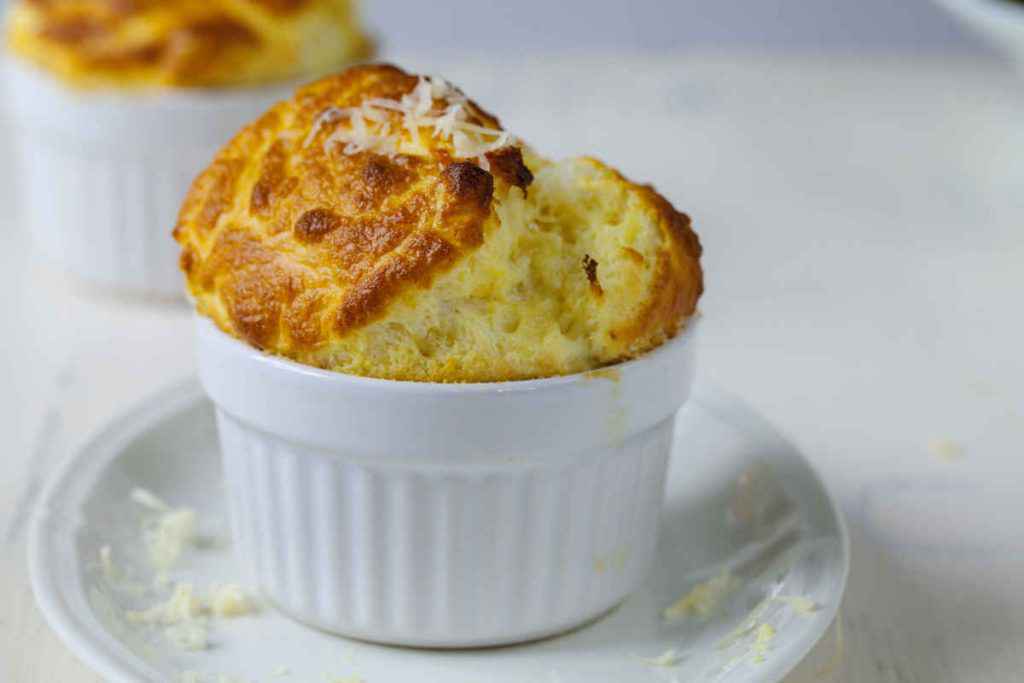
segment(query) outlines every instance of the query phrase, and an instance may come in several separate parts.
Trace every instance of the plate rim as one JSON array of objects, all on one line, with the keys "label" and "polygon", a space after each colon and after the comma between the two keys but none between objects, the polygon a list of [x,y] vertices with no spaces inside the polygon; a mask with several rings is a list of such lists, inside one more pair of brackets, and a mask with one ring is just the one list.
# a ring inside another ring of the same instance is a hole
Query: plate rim
[{"label": "plate rim", "polygon": [[787,435],[740,396],[723,388],[711,381],[698,377],[692,399],[698,400],[704,405],[742,414],[747,425],[755,427],[761,436],[786,445],[803,463],[819,487],[827,505],[839,537],[842,566],[836,591],[836,599],[821,607],[826,617],[809,630],[812,636],[806,649],[801,655],[783,663],[778,663],[771,678],[760,679],[772,683],[781,683],[807,656],[823,638],[829,629],[841,617],[840,610],[848,588],[852,559],[852,543],[848,524],[838,498],[817,466],[797,445],[796,441]]},{"label": "plate rim", "polygon": [[[65,647],[85,665],[106,679],[118,683],[136,683],[143,661],[136,657],[128,657],[106,640],[115,638],[105,631],[98,635],[84,624],[64,598],[56,574],[49,567],[47,524],[55,497],[84,466],[116,460],[126,442],[151,429],[153,425],[207,398],[196,376],[190,376],[150,393],[129,408],[114,415],[71,448],[69,454],[52,473],[35,505],[28,531],[27,554],[30,583],[38,607],[45,621]],[[851,564],[851,541],[848,526],[837,498],[821,472],[794,442],[741,397],[699,376],[690,399],[715,414],[741,415],[745,426],[761,438],[783,444],[805,466],[823,495],[840,540],[841,566],[836,591],[836,599],[822,606],[825,617],[809,628],[809,644],[799,655],[776,662],[775,667],[766,667],[756,680],[777,682],[785,679],[820,641],[837,618],[847,589]],[[153,681],[151,668],[146,674]]]},{"label": "plate rim", "polygon": [[[123,448],[125,442],[151,428],[155,423],[184,409],[205,397],[196,377],[192,376],[156,390],[106,421],[71,448],[69,454],[52,473],[35,504],[28,530],[27,547],[29,578],[36,603],[47,624],[67,648],[88,667],[107,680],[117,683],[137,683],[139,664],[138,658],[128,658],[107,642],[112,636],[105,632],[100,636],[85,625],[64,598],[58,584],[57,575],[49,569],[47,523],[51,517],[50,510],[55,496],[80,469],[97,461],[105,463],[116,458]],[[152,681],[153,670],[145,673]]]}]

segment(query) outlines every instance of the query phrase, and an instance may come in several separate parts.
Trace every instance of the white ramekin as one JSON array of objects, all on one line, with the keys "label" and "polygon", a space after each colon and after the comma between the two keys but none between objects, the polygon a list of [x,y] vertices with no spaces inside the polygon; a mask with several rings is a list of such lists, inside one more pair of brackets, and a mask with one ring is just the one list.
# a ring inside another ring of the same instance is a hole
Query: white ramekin
[{"label": "white ramekin", "polygon": [[457,385],[376,380],[323,371],[264,354],[225,334],[197,315],[199,377],[216,407],[235,542],[248,578],[270,602],[302,622],[343,635],[392,644],[437,647],[487,646],[525,641],[569,630],[609,610],[639,585],[651,566],[676,413],[689,396],[695,369],[694,327],[644,357],[597,372],[530,381]]},{"label": "white ramekin", "polygon": [[171,236],[178,209],[193,178],[208,164],[217,150],[240,128],[290,92],[291,86],[210,91],[192,90],[133,93],[78,91],[64,86],[44,72],[10,57],[2,59],[7,105],[17,130],[16,153],[19,161],[22,208],[38,251],[74,274],[101,285],[136,293],[181,296],[184,288],[177,267],[178,249]]}]

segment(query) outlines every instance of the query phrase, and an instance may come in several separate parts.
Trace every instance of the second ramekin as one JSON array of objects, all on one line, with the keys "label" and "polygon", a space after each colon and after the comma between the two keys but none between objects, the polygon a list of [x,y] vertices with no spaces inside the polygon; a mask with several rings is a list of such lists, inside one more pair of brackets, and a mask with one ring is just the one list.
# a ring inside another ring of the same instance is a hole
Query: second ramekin
[{"label": "second ramekin", "polygon": [[568,630],[608,611],[639,585],[652,564],[676,413],[689,396],[695,368],[693,327],[647,355],[602,371],[538,380],[484,384],[434,384],[370,379],[319,370],[261,353],[223,333],[204,317],[197,316],[199,377],[216,407],[233,528],[239,557],[264,596],[283,611],[308,624],[343,635],[392,644],[437,647],[472,647],[527,641]]},{"label": "second ramekin", "polygon": [[16,139],[22,207],[38,252],[74,274],[101,285],[135,293],[181,297],[183,290],[177,264],[178,249],[170,236],[179,206],[193,178],[236,131],[291,91],[285,86],[231,90],[162,91],[150,93],[78,91],[62,85],[52,76],[8,56],[2,60],[7,105],[18,133]]}]

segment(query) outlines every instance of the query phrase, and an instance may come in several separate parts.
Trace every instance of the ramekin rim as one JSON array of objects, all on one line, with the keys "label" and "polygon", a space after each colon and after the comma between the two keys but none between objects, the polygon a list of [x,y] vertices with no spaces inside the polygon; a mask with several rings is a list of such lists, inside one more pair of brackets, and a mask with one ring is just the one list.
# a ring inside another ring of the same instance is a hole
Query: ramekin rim
[{"label": "ramekin rim", "polygon": [[199,333],[211,333],[235,353],[248,357],[257,363],[274,371],[303,377],[322,384],[347,385],[359,389],[383,390],[407,394],[494,394],[528,392],[559,387],[606,378],[618,381],[612,372],[629,372],[671,352],[675,347],[695,343],[695,335],[702,316],[699,311],[689,317],[675,335],[658,346],[634,358],[576,373],[531,379],[488,382],[427,382],[367,377],[318,368],[262,351],[224,332],[211,319],[197,312],[193,312],[195,323],[206,328]]}]

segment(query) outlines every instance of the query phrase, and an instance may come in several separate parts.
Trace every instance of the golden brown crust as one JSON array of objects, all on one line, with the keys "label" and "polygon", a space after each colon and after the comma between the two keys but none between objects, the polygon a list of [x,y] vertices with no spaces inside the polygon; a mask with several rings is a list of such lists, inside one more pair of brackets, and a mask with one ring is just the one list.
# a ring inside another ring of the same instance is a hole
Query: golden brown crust
[{"label": "golden brown crust", "polygon": [[700,263],[703,249],[698,236],[692,229],[692,221],[688,215],[678,211],[650,185],[639,185],[630,183],[616,171],[616,175],[639,192],[658,215],[659,221],[668,238],[666,242],[671,248],[661,253],[656,266],[656,283],[652,290],[655,294],[640,310],[631,325],[614,330],[614,334],[618,339],[643,338],[653,329],[660,327],[665,339],[674,336],[681,320],[687,319],[696,312],[698,302],[704,291],[703,272]]},{"label": "golden brown crust", "polygon": [[340,335],[364,325],[378,315],[382,313],[390,301],[396,298],[401,289],[414,285],[424,286],[429,284],[431,275],[434,271],[450,264],[456,258],[456,249],[436,233],[412,234],[405,242],[401,251],[371,271],[345,293],[334,317],[334,331]]},{"label": "golden brown crust", "polygon": [[[605,278],[646,283],[607,324],[601,350],[568,360],[541,355],[518,366],[501,360],[446,358],[435,346],[455,343],[449,317],[461,314],[445,302],[432,312],[421,309],[432,325],[421,335],[392,311],[415,309],[416,296],[429,296],[439,278],[452,299],[479,307],[498,294],[482,270],[507,268],[502,262],[473,264],[471,257],[514,225],[500,225],[498,207],[532,196],[534,176],[518,146],[506,146],[474,159],[458,158],[453,144],[442,136],[417,136],[402,127],[402,113],[396,111],[386,124],[404,140],[390,155],[347,145],[336,136],[355,125],[332,113],[358,107],[366,100],[398,100],[414,92],[423,82],[390,65],[355,67],[302,88],[239,133],[192,184],[173,234],[182,246],[181,266],[199,310],[226,331],[262,349],[320,366],[385,377],[440,381],[516,379],[590,368],[642,353],[672,336],[694,311],[702,289],[699,242],[687,218],[649,187],[636,185],[589,159],[599,179],[633,203],[653,232],[645,258],[639,244],[575,258],[572,277],[581,277],[599,303],[569,301],[566,305],[598,306],[607,299]],[[387,349],[365,347],[384,333],[416,336],[416,346],[427,360],[425,367],[366,365],[352,354],[371,356]],[[501,129],[495,118],[467,100],[469,123],[490,130]],[[519,315],[504,315],[497,331],[519,328]],[[569,348],[573,324],[565,323],[566,336],[560,347]],[[583,308],[575,315],[600,315],[600,308]],[[555,313],[537,316],[544,325]],[[622,295],[607,306],[622,304]]]},{"label": "golden brown crust", "polygon": [[[323,70],[367,55],[371,45],[358,26],[349,2],[343,0],[70,0],[18,0],[11,13],[9,42],[14,51],[53,71],[73,84],[130,86],[151,85],[189,87],[261,82]],[[324,27],[334,27],[335,41],[324,40]]]},{"label": "golden brown crust", "polygon": [[525,164],[521,150],[517,147],[509,146],[486,154],[491,173],[496,177],[500,178],[509,185],[526,190],[533,181],[533,174]]},{"label": "golden brown crust", "polygon": [[[319,143],[327,131],[316,130],[318,118],[331,107],[357,106],[364,97],[398,98],[412,91],[418,80],[391,66],[356,67],[300,89],[292,102],[279,105],[240,133],[194,182],[183,206],[174,234],[184,247],[182,264],[194,295],[201,298],[212,293],[224,298],[226,319],[221,323],[261,349],[278,341],[282,311],[287,310],[286,343],[294,347],[309,347],[368,322],[406,287],[427,285],[433,274],[453,263],[459,253],[479,245],[494,189],[494,178],[473,163],[450,160],[450,151],[434,141],[431,157],[383,156],[369,151],[352,154]],[[493,118],[481,113],[478,122],[496,124]],[[301,291],[317,290],[319,295],[297,298]]]}]

